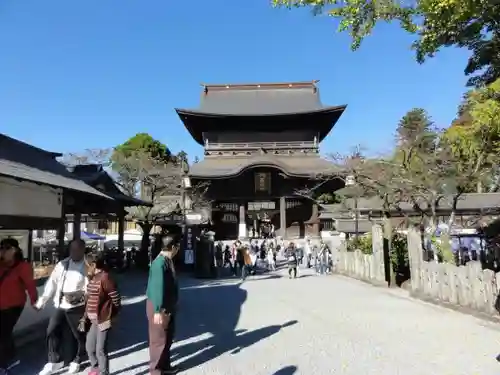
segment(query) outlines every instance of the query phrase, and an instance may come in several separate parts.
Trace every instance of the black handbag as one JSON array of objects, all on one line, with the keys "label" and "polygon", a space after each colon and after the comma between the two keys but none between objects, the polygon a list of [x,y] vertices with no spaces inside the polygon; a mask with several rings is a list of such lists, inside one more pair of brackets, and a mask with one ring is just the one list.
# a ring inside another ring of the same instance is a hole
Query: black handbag
[{"label": "black handbag", "polygon": [[83,291],[74,291],[76,292],[67,293],[63,293],[64,298],[70,305],[75,306],[85,303],[85,292]]},{"label": "black handbag", "polygon": [[62,293],[66,279],[66,275],[68,271],[69,265],[69,259],[65,259],[63,265],[64,269],[60,289],[61,291],[59,303],[61,303],[63,299],[69,304],[73,306],[77,306],[85,303],[85,291],[79,291],[67,293]]}]

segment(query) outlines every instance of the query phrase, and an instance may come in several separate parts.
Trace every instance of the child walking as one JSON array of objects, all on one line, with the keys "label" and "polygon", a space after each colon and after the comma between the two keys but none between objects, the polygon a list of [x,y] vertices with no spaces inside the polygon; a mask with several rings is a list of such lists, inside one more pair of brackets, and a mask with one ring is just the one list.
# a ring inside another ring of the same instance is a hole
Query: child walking
[{"label": "child walking", "polygon": [[109,272],[103,253],[99,253],[95,259],[93,265],[94,267],[93,276],[88,285],[85,313],[80,325],[80,330],[87,330],[86,345],[86,349],[91,367],[90,375],[109,375],[109,356],[107,347],[109,334],[112,327],[112,321],[119,311],[121,307],[121,298],[116,285]]},{"label": "child walking", "polygon": [[274,271],[276,270],[275,257],[274,252],[272,247],[270,247],[267,252],[267,256],[268,270],[270,271]]}]

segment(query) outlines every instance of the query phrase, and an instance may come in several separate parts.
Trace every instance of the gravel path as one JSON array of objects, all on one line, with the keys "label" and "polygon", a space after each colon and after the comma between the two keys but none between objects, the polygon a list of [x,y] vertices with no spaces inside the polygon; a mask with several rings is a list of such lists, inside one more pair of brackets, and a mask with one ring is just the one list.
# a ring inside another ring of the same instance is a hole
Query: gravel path
[{"label": "gravel path", "polygon": [[[317,277],[309,271],[303,271],[298,279],[288,280],[283,269],[273,274],[253,277],[242,283],[236,280],[209,281],[183,280],[177,339],[173,349],[174,361],[182,366],[186,374],[249,375],[311,375],[334,374],[357,375],[495,375],[500,373],[500,365],[494,360],[500,349],[500,327],[469,316],[407,298],[403,292],[385,290],[339,276]],[[113,374],[134,375],[147,374],[147,335],[145,323],[143,295],[144,281],[136,281],[123,288],[126,292],[125,306],[119,325],[114,333],[112,366]],[[43,348],[34,346],[21,353],[32,359],[19,368],[17,374],[34,375],[43,361]]]}]

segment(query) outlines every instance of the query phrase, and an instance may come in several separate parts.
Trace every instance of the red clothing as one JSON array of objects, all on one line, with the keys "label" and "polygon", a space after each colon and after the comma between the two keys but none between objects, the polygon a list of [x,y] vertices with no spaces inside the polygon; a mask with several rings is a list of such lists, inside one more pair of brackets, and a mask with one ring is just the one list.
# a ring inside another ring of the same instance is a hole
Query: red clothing
[{"label": "red clothing", "polygon": [[97,317],[98,324],[109,322],[117,314],[121,307],[121,297],[116,284],[107,272],[102,271],[94,276],[90,281],[87,287],[86,316]]},{"label": "red clothing", "polygon": [[[1,264],[0,267],[0,278],[3,278],[0,284],[0,310],[7,309],[13,307],[24,306],[26,302],[26,292],[27,292],[32,305],[36,303],[38,296],[35,282],[33,278],[33,270],[30,264],[24,261],[22,261],[11,265]],[[5,277],[1,276],[8,272],[8,273]]]}]

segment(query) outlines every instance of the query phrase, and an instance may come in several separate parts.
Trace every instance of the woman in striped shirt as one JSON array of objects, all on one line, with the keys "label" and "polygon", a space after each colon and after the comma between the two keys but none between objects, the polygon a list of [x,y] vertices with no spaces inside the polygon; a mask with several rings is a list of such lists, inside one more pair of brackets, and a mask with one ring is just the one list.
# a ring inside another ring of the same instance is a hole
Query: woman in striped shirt
[{"label": "woman in striped shirt", "polygon": [[117,314],[121,307],[121,298],[116,285],[109,272],[103,252],[98,254],[93,263],[94,267],[94,273],[92,278],[87,287],[87,296],[85,312],[82,322],[82,327],[89,326],[86,341],[86,348],[91,366],[91,370],[89,375],[109,375],[109,358],[107,346],[109,331],[111,328],[113,319]]}]

